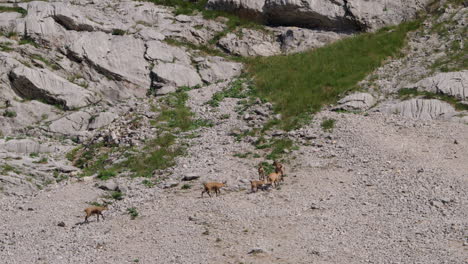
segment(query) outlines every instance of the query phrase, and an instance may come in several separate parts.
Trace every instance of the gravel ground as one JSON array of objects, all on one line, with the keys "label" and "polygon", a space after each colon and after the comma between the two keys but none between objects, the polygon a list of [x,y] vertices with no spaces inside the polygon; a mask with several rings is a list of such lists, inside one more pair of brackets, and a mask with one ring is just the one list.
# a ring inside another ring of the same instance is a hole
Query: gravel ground
[{"label": "gravel ground", "polygon": [[[230,113],[230,118],[210,128],[201,129],[199,137],[191,140],[191,146],[186,156],[180,158],[171,178],[176,179],[189,173],[200,175],[191,189],[148,187],[141,184],[141,179],[118,178],[117,183],[125,192],[125,198],[113,204],[104,212],[105,220],[98,223],[93,215],[89,224],[81,224],[87,202],[99,200],[106,192],[96,188],[97,180],[73,182],[41,191],[34,196],[22,198],[6,197],[0,201],[1,215],[0,256],[4,263],[294,263],[467,263],[468,257],[468,126],[455,123],[411,120],[374,113],[367,115],[337,113],[325,111],[316,116],[311,125],[291,134],[300,144],[300,149],[291,153],[286,167],[288,176],[279,189],[250,193],[247,180],[256,178],[256,165],[260,159],[243,159],[232,156],[240,151],[253,150],[253,146],[244,142],[235,142],[228,132],[232,128],[245,126],[245,122],[234,112],[236,99],[224,100],[216,113],[203,104],[217,90],[224,86],[218,85],[205,90],[192,90],[189,104],[199,116],[216,120],[219,115]],[[200,198],[201,181],[208,180],[228,180],[229,188],[222,191],[220,197]],[[320,123],[323,118],[336,118],[336,127],[332,133],[321,132]],[[303,131],[317,135],[317,139],[303,140],[298,136]],[[126,210],[134,206],[140,215],[132,221]],[[64,228],[57,225],[64,221]]]}]

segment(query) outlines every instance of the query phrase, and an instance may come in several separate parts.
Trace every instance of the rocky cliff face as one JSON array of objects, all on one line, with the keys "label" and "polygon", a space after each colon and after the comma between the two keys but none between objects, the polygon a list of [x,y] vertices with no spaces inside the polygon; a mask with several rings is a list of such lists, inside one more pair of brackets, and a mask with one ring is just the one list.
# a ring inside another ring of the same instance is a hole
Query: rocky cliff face
[{"label": "rocky cliff face", "polygon": [[339,31],[361,31],[374,30],[386,25],[393,25],[412,18],[420,10],[431,1],[426,0],[398,1],[387,1],[381,0],[377,1],[355,0],[334,1],[330,0],[287,1],[271,0],[236,0],[232,1],[216,0],[208,0],[208,7],[219,10],[225,10],[246,17],[270,24],[280,26],[292,26]]}]

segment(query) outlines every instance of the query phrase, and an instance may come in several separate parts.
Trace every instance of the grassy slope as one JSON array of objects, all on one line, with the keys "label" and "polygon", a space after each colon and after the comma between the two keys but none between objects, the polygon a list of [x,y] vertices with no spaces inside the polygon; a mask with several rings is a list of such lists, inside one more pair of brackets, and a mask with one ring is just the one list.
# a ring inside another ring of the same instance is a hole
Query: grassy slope
[{"label": "grassy slope", "polygon": [[408,22],[395,27],[381,29],[375,33],[366,33],[347,38],[327,46],[306,52],[286,56],[260,57],[247,60],[248,70],[253,77],[259,94],[274,102],[277,111],[282,114],[283,128],[290,129],[298,126],[304,117],[320,110],[323,105],[334,103],[345,92],[356,88],[357,83],[382,64],[384,60],[390,56],[396,56],[404,45],[407,33],[418,28],[420,24],[419,22]]}]

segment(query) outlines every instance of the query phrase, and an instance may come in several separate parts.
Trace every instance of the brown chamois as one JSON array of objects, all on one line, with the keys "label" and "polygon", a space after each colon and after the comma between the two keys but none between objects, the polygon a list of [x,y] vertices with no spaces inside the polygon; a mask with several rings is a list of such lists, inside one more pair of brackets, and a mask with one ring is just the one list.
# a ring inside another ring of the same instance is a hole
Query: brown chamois
[{"label": "brown chamois", "polygon": [[277,173],[281,172],[281,175],[279,181],[284,181],[283,176],[285,172],[284,169],[284,165],[275,160],[273,163],[273,165],[275,168],[275,172]]},{"label": "brown chamois", "polygon": [[95,206],[89,207],[84,210],[86,214],[85,218],[85,222],[88,222],[88,218],[92,215],[94,214],[97,216],[97,220],[99,223],[99,215],[102,216],[103,220],[105,220],[103,215],[101,211],[108,210],[107,205],[105,206]]},{"label": "brown chamois", "polygon": [[250,181],[251,185],[251,190],[252,192],[256,192],[259,188],[262,188],[263,191],[263,189],[262,186],[268,183],[266,178],[262,180],[254,180]]},{"label": "brown chamois", "polygon": [[276,188],[281,180],[282,180],[282,174],[280,170],[279,172],[271,173],[268,176],[268,180],[270,184],[271,182],[271,186]]},{"label": "brown chamois", "polygon": [[262,163],[260,163],[258,169],[259,176],[259,180],[264,180],[265,178],[265,171],[263,167]]},{"label": "brown chamois", "polygon": [[225,180],[223,183],[215,182],[211,182],[203,183],[204,189],[201,194],[201,197],[203,197],[203,195],[206,191],[211,198],[210,190],[211,192],[213,189],[216,194],[217,197],[219,192],[220,194],[220,188],[225,187],[227,182]]}]

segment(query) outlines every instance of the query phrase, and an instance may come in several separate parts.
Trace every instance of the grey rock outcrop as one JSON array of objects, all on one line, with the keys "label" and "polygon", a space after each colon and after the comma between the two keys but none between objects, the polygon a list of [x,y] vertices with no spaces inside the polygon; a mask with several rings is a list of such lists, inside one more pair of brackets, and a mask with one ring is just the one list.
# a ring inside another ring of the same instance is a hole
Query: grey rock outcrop
[{"label": "grey rock outcrop", "polygon": [[295,26],[311,28],[316,28],[339,31],[350,31],[373,30],[386,25],[396,24],[412,17],[429,2],[425,0],[421,1],[417,0],[406,1],[402,0],[395,1],[375,0],[377,1],[355,0],[307,0],[303,1],[281,0],[236,0],[232,1],[222,0],[209,0],[207,6],[213,9],[227,11],[265,23],[281,26]]},{"label": "grey rock outcrop", "polygon": [[381,111],[385,113],[393,114],[397,114],[406,117],[425,120],[440,119],[447,119],[452,117],[456,113],[454,108],[449,104],[445,102],[439,100],[433,99],[413,99],[404,101],[394,104],[387,105],[382,107]]},{"label": "grey rock outcrop", "polygon": [[62,134],[67,135],[75,135],[81,131],[85,131],[88,126],[91,116],[88,112],[78,111],[52,122],[49,127],[50,131],[53,132]]},{"label": "grey rock outcrop", "polygon": [[468,71],[462,71],[458,72],[454,72],[440,73],[434,76],[426,78],[416,83],[412,88],[416,88],[419,90],[427,91],[435,93],[440,93],[448,95],[453,96],[459,99],[464,100],[468,98]]},{"label": "grey rock outcrop", "polygon": [[226,36],[219,40],[218,44],[221,48],[230,53],[234,55],[243,56],[270,56],[282,53],[281,52],[280,45],[271,34],[267,34],[263,32],[243,28],[241,31],[241,34],[228,33]]},{"label": "grey rock outcrop", "polygon": [[198,64],[199,72],[203,81],[209,83],[213,83],[218,81],[227,80],[231,78],[240,74],[242,68],[242,64],[225,60],[224,58],[218,57],[209,57]]},{"label": "grey rock outcrop", "polygon": [[374,105],[376,101],[372,95],[368,93],[355,93],[350,95],[349,95],[338,101],[338,106],[333,109],[338,110],[346,110],[350,111],[357,110],[366,110],[373,106]]},{"label": "grey rock outcrop", "polygon": [[50,143],[44,143],[42,144],[38,142],[31,139],[14,139],[8,141],[0,140],[0,149],[8,152],[17,153],[29,154],[30,153],[44,153],[57,151],[62,148],[58,145]]},{"label": "grey rock outcrop", "polygon": [[139,96],[143,96],[150,85],[149,73],[147,69],[150,64],[144,59],[145,49],[144,41],[128,36],[115,36],[107,34],[103,32],[85,32],[76,36],[68,48],[69,54],[74,60],[86,62],[97,71],[111,79],[119,81],[125,81],[135,85],[135,95]]},{"label": "grey rock outcrop", "polygon": [[333,42],[347,36],[346,34],[339,33],[331,31],[314,30],[302,28],[294,27],[276,27],[278,28],[273,28],[278,36],[278,40],[280,44],[281,51],[285,53],[301,52],[309,49],[321,47],[325,45]]},{"label": "grey rock outcrop", "polygon": [[80,108],[96,102],[99,100],[95,94],[54,74],[54,73],[46,69],[33,69],[21,66],[14,69],[10,72],[10,77],[12,86],[21,97],[28,99],[32,99],[43,100],[51,104],[63,106],[66,109]]},{"label": "grey rock outcrop", "polygon": [[173,86],[175,87],[188,86],[190,87],[202,84],[202,81],[195,68],[191,67],[193,66],[177,63],[166,63],[162,62],[157,64],[151,72],[151,77],[153,81],[152,86],[159,88],[166,86]]},{"label": "grey rock outcrop", "polygon": [[150,41],[146,43],[147,48],[146,52],[145,57],[150,60],[157,60],[165,62],[172,62],[177,61],[186,64],[190,64],[191,60],[189,55],[187,51],[181,48],[169,45],[165,43],[158,41]]},{"label": "grey rock outcrop", "polygon": [[93,118],[89,121],[88,130],[93,130],[101,128],[106,126],[113,122],[118,116],[117,114],[110,112],[103,112]]}]

